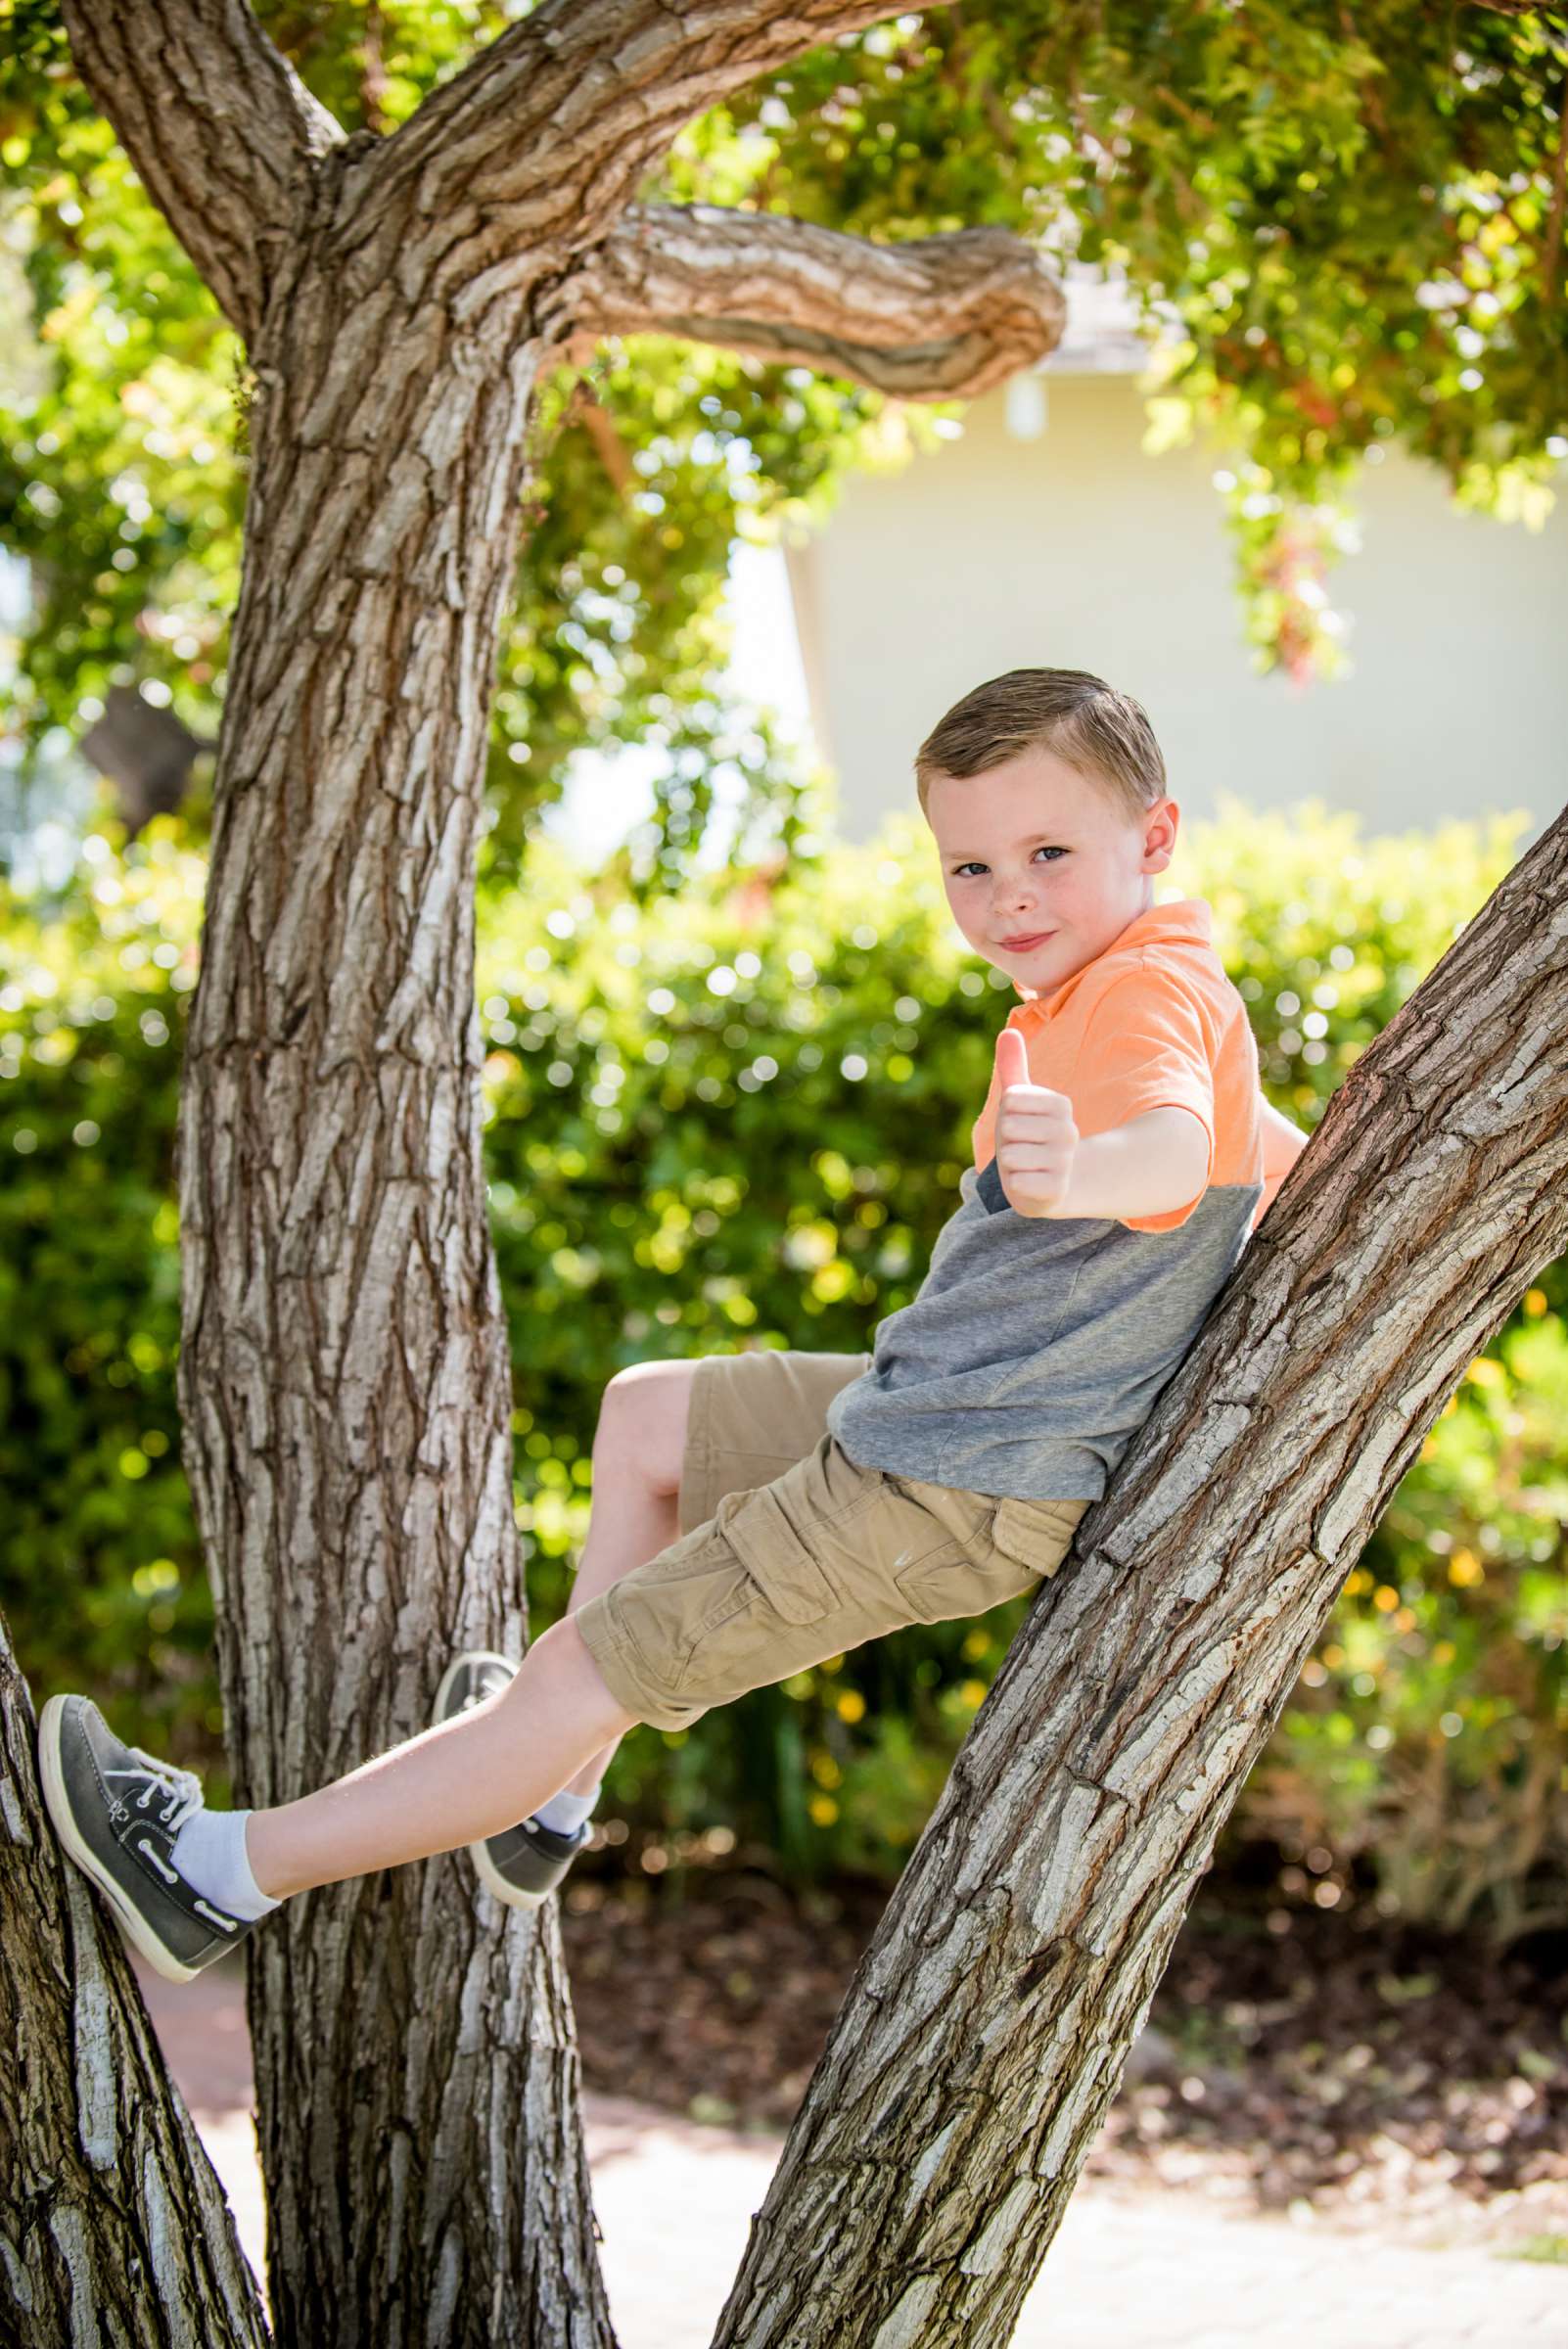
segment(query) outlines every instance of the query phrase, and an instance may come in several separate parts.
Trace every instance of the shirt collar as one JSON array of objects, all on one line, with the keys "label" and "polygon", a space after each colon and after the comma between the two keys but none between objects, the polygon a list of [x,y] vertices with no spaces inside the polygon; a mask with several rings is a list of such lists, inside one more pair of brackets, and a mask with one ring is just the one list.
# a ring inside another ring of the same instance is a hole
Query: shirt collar
[{"label": "shirt collar", "polygon": [[1212,908],[1202,898],[1183,898],[1155,903],[1131,920],[1102,952],[1046,995],[1027,993],[1017,981],[1014,985],[1023,1001],[1009,1016],[1009,1024],[1016,1024],[1022,1013],[1050,1018],[1063,1005],[1074,989],[1108,956],[1155,945],[1179,943],[1212,944]]}]

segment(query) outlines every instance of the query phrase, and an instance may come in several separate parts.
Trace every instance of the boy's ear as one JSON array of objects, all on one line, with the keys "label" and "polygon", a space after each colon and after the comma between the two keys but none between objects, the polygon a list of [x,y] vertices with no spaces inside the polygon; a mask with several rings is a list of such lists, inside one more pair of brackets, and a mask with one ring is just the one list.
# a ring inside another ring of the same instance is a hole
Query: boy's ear
[{"label": "boy's ear", "polygon": [[1147,811],[1144,833],[1144,858],[1147,869],[1157,872],[1166,870],[1171,863],[1176,845],[1180,813],[1178,804],[1167,796]]}]

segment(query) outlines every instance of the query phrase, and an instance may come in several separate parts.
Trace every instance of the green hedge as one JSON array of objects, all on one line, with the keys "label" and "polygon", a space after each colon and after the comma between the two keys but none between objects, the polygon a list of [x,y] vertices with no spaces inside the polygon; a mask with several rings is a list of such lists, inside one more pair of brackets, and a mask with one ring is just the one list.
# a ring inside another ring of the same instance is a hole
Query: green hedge
[{"label": "green hedge", "polygon": [[[587,1517],[592,1435],[603,1385],[623,1364],[761,1345],[863,1350],[878,1319],[911,1299],[953,1197],[1011,988],[972,958],[950,926],[924,825],[903,816],[864,847],[826,844],[783,878],[715,876],[639,912],[542,838],[530,848],[529,891],[483,899],[478,989],[486,1037],[490,1207],[516,1362],[517,1498],[536,1632],[562,1613]],[[100,838],[58,906],[0,901],[0,1593],[36,1690],[89,1685],[138,1740],[209,1764],[219,1722],[208,1596],[178,1463],[176,1217],[168,1178],[180,1036],[194,972],[203,864],[164,818],[128,853]],[[1568,1280],[1555,1265],[1472,1369],[1391,1505],[1247,1795],[1242,1824],[1284,1845],[1285,1896],[1330,1903],[1366,1888],[1401,1912],[1514,1929],[1568,1907]],[[916,1627],[712,1714],[683,1736],[641,1730],[621,1749],[599,1814],[655,1833],[648,1865],[674,1864],[706,1833],[763,1840],[797,1880],[848,1868],[896,1876],[1024,1609],[1020,1600],[972,1625]],[[1171,885],[1211,899],[1223,961],[1249,1002],[1270,1097],[1308,1128],[1351,1065],[1514,861],[1526,816],[1380,840],[1315,804],[1261,817],[1232,803],[1185,835]]]}]

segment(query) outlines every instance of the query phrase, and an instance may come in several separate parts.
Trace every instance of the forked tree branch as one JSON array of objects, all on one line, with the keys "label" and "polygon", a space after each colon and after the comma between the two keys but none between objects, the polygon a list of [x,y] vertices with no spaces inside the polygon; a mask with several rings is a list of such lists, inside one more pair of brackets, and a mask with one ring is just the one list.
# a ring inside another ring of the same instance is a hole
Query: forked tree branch
[{"label": "forked tree branch", "polygon": [[[548,0],[478,53],[391,137],[347,139],[258,26],[244,0],[62,0],[76,67],[161,209],[234,326],[252,343],[261,325],[276,265],[314,214],[332,214],[337,262],[381,279],[392,236],[405,286],[425,285],[465,323],[496,300],[515,299],[567,264],[616,230],[619,214],[686,122],[736,88],[831,39],[857,32],[890,13],[888,0],[800,0],[787,12],[760,0]],[[1016,331],[940,335],[939,391],[993,375]],[[821,333],[853,373],[856,336],[808,322],[797,355],[814,360]],[[323,206],[314,166],[351,143],[354,170]],[[779,352],[778,319],[766,305],[738,322],[758,328],[762,349]],[[995,321],[1009,306],[997,281],[998,247],[990,265],[985,305]],[[693,257],[693,233],[668,256],[659,294],[674,285],[674,262]],[[884,302],[899,279],[897,263],[866,281]],[[637,300],[638,269],[623,267],[618,290]]]}]

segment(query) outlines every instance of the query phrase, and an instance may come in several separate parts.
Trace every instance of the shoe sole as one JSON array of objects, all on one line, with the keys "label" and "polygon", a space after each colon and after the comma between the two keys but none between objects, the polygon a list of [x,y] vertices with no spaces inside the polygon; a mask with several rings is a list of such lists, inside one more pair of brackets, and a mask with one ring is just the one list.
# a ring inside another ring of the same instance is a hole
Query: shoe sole
[{"label": "shoe sole", "polygon": [[48,1699],[39,1718],[38,1731],[42,1785],[45,1803],[58,1839],[76,1866],[86,1874],[105,1898],[123,1932],[159,1974],[176,1984],[192,1981],[203,1968],[189,1966],[168,1948],[148,1921],[126,1902],[117,1885],[76,1828],[66,1790],[59,1750],[60,1727],[66,1716],[68,1699],[59,1696]]},{"label": "shoe sole", "polygon": [[[502,1905],[522,1909],[533,1909],[541,1906],[559,1886],[540,1892],[529,1892],[511,1884],[502,1876],[489,1857],[486,1843],[482,1840],[467,1847],[481,1881]],[[517,1669],[512,1660],[493,1651],[466,1651],[446,1668],[438,1686],[433,1710],[433,1720],[438,1724],[444,1717],[447,1699],[454,1683],[474,1663],[486,1661],[503,1665],[514,1678]]]},{"label": "shoe sole", "polygon": [[512,1885],[502,1876],[489,1858],[486,1843],[479,1842],[468,1847],[481,1880],[499,1902],[508,1907],[523,1909],[534,1909],[543,1905],[559,1887],[559,1883],[539,1892],[531,1892]]}]

